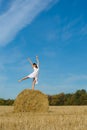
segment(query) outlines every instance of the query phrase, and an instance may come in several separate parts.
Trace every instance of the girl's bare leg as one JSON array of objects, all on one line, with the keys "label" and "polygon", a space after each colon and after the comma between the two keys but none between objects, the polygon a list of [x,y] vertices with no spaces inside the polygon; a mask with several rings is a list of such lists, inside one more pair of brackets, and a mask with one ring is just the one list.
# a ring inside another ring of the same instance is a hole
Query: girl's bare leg
[{"label": "girl's bare leg", "polygon": [[34,90],[35,84],[36,83],[35,79],[33,79],[32,86],[32,90]]},{"label": "girl's bare leg", "polygon": [[29,78],[30,77],[25,76],[27,77],[25,77],[20,80],[17,81],[20,82]]}]

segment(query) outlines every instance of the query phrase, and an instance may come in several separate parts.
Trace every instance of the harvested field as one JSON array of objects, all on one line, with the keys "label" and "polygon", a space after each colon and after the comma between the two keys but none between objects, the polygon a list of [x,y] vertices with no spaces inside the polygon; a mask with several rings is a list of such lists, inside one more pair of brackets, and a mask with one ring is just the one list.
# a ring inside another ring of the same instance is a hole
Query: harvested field
[{"label": "harvested field", "polygon": [[41,113],[26,112],[18,113],[13,113],[14,107],[6,106],[1,106],[0,109],[0,130],[87,130],[87,106],[61,106],[55,107],[57,106],[49,107],[49,112]]}]

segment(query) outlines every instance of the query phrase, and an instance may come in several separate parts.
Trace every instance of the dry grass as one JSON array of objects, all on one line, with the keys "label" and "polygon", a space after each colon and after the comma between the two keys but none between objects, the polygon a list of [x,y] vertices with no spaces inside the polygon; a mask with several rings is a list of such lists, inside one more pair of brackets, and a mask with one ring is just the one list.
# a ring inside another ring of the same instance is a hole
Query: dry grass
[{"label": "dry grass", "polygon": [[87,130],[87,106],[67,106],[51,107],[49,108],[49,112],[43,113],[32,113],[28,112],[24,113],[14,113],[13,110],[14,108],[12,106],[10,107],[3,106],[5,107],[0,107],[0,130]]},{"label": "dry grass", "polygon": [[44,94],[38,90],[34,90],[26,89],[22,91],[17,97],[14,103],[14,112],[48,112],[49,106],[48,99],[47,95]]}]

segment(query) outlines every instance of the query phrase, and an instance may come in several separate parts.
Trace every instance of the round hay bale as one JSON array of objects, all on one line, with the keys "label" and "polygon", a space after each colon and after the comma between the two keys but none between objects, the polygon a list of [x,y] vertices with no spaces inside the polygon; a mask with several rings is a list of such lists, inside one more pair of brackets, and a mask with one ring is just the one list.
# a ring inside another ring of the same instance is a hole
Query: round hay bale
[{"label": "round hay bale", "polygon": [[26,89],[22,91],[17,97],[14,103],[14,112],[47,112],[49,107],[48,99],[46,95],[41,92],[37,90],[32,90]]}]

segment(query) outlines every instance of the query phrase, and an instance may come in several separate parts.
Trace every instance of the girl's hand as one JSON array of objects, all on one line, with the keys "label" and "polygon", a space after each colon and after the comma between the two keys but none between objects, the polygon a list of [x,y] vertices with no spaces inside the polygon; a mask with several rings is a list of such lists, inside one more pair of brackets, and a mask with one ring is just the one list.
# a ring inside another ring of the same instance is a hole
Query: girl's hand
[{"label": "girl's hand", "polygon": [[36,58],[37,64],[39,67],[39,60],[37,55]]},{"label": "girl's hand", "polygon": [[35,57],[38,58],[38,56]]},{"label": "girl's hand", "polygon": [[28,57],[27,59],[30,63],[32,65],[33,64],[30,58]]},{"label": "girl's hand", "polygon": [[29,56],[27,59],[28,60],[30,60]]}]

